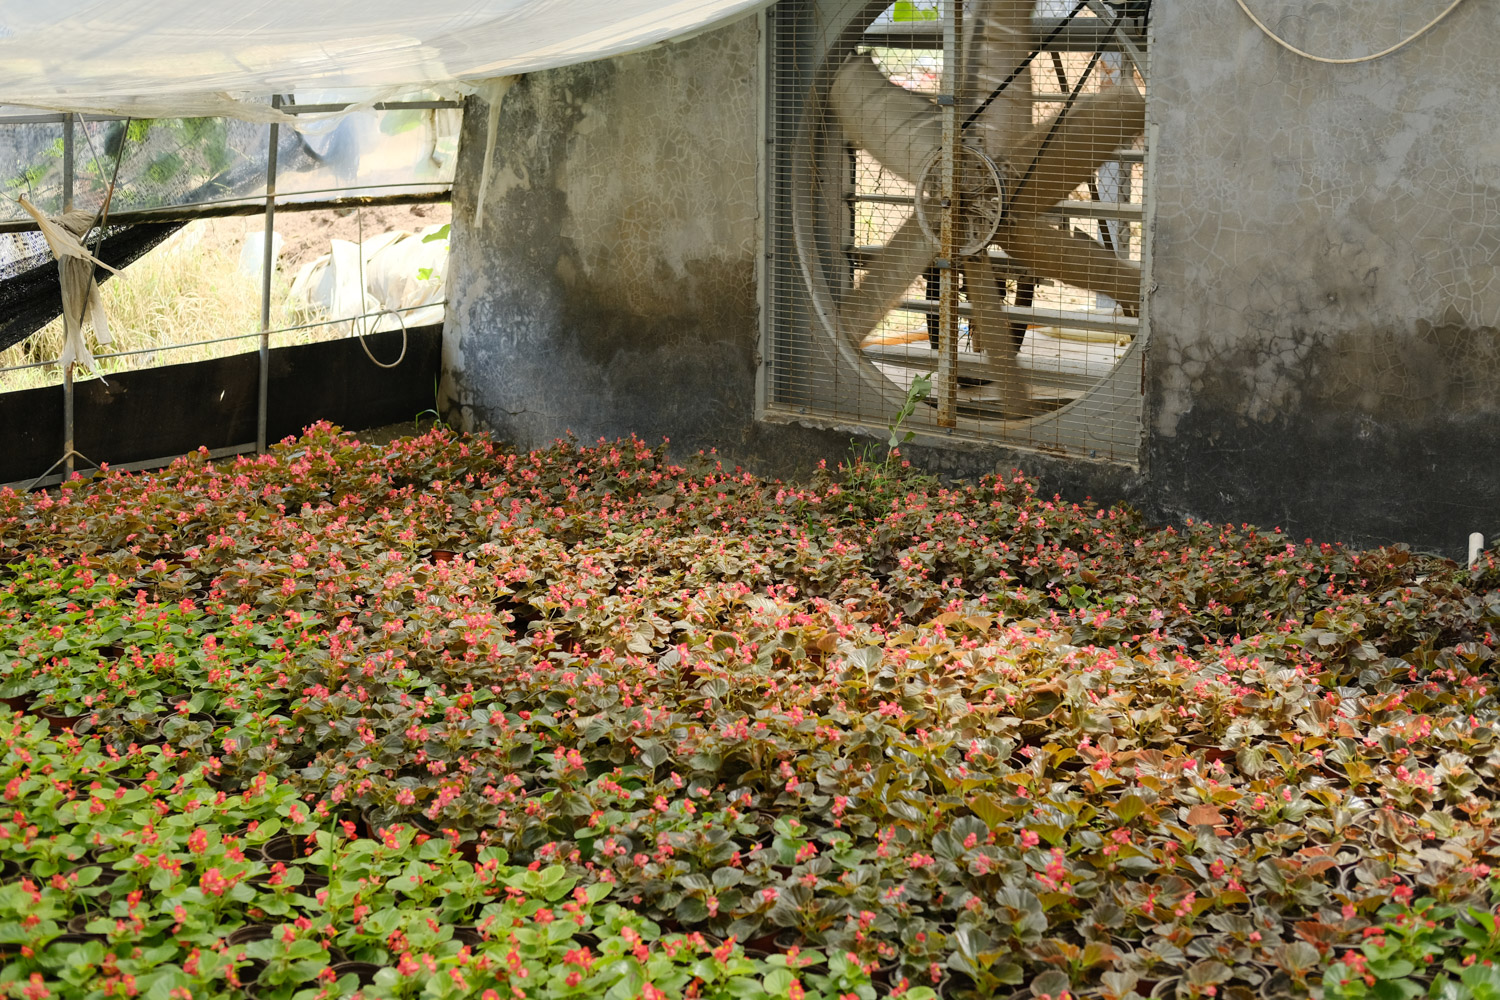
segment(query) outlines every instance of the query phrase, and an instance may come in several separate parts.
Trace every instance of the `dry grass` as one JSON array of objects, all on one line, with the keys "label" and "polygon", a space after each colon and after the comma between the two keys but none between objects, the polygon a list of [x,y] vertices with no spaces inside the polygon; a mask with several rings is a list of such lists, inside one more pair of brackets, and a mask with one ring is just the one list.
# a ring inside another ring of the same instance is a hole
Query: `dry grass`
[{"label": "dry grass", "polygon": [[[202,360],[257,350],[260,325],[260,285],[258,277],[239,271],[238,240],[215,239],[210,222],[193,223],[101,286],[114,343],[104,348],[89,342],[96,353],[144,352],[99,361],[102,374]],[[57,358],[63,345],[62,322],[60,318],[0,355],[0,392],[62,383],[62,372],[58,364],[34,364]],[[270,323],[272,330],[305,322],[287,303],[289,281],[279,270],[273,274]],[[347,321],[313,329],[272,335],[272,346],[342,338],[349,333]],[[80,368],[74,372],[78,379],[92,377]]]}]

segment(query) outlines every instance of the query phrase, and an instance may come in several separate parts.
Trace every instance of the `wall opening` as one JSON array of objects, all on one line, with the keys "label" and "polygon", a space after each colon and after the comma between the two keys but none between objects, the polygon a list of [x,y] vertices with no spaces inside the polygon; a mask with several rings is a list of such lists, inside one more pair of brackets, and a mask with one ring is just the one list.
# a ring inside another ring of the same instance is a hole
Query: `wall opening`
[{"label": "wall opening", "polygon": [[911,422],[926,432],[1134,465],[1142,443],[1141,312],[1148,4],[1079,0],[786,0],[770,13],[767,323],[762,355],[762,411],[767,418],[883,428],[919,379],[933,388]]}]

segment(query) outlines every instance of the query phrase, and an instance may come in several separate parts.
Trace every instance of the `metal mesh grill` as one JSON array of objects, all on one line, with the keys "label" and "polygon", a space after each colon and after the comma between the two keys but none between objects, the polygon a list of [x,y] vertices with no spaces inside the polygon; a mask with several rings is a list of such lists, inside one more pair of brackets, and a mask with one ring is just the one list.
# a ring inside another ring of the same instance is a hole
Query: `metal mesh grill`
[{"label": "metal mesh grill", "polygon": [[1130,463],[1136,461],[1141,437],[1141,227],[1144,174],[1145,9],[1089,0],[940,0],[888,4],[859,0],[803,0],[776,5],[771,16],[769,307],[764,379],[766,415],[884,428],[915,380],[930,375],[933,391],[911,422],[926,432]]}]

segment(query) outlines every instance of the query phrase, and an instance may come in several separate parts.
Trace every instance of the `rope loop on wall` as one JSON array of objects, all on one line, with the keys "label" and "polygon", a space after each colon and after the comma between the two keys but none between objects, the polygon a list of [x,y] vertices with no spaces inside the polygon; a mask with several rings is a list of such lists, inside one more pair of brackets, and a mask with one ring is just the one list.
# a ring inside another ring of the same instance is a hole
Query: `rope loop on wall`
[{"label": "rope loop on wall", "polygon": [[1351,65],[1373,61],[1396,52],[1420,38],[1444,20],[1459,7],[1463,0],[1454,0],[1440,13],[1417,31],[1401,41],[1381,51],[1360,57],[1340,58],[1326,57],[1309,53],[1293,45],[1278,35],[1249,8],[1244,0],[1235,0],[1239,7],[1252,22],[1269,38],[1279,46],[1300,57],[1319,63],[1337,65]]},{"label": "rope loop on wall", "polygon": [[[351,333],[357,336],[364,351],[369,359],[380,368],[389,369],[399,366],[404,359],[408,346],[408,330],[403,315],[399,310],[388,308],[382,308],[378,312],[362,317],[355,317],[351,322]],[[375,318],[378,322],[378,318],[387,314],[395,316],[400,324],[402,335],[402,347],[397,359],[390,363],[384,363],[375,358],[368,346],[366,339],[368,333],[359,331],[358,325],[362,319]]]}]

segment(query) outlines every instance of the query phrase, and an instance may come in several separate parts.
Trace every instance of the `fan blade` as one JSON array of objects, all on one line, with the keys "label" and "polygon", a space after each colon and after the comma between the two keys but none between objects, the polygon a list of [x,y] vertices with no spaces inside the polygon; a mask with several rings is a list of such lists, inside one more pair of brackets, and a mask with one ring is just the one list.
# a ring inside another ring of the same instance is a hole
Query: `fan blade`
[{"label": "fan blade", "polygon": [[1085,234],[1061,230],[1032,219],[1016,219],[1001,230],[1001,241],[1007,253],[1035,274],[1096,293],[1106,294],[1118,302],[1131,314],[1137,313],[1140,302],[1140,271],[1138,266],[1117,256]]},{"label": "fan blade", "polygon": [[867,262],[867,272],[860,284],[839,304],[839,326],[841,335],[850,343],[857,346],[901,299],[907,290],[921,275],[935,257],[934,249],[923,234],[913,214],[902,225],[880,251],[871,254]]},{"label": "fan blade", "polygon": [[1012,216],[1034,216],[1044,213],[1086,181],[1122,146],[1130,146],[1145,129],[1145,98],[1132,82],[1108,86],[1099,92],[1081,97],[1053,129],[1057,114],[1031,130],[1021,142],[1007,154],[1011,166],[1022,176],[1030,166],[1030,176],[1019,191],[1010,192]]},{"label": "fan blade", "polygon": [[887,78],[868,54],[856,54],[845,61],[838,71],[829,92],[829,105],[850,145],[866,150],[887,169],[914,185],[924,161],[942,142],[941,120],[935,105],[928,99],[904,88]]},{"label": "fan blade", "polygon": [[[1002,314],[1004,303],[992,264],[987,254],[962,257],[965,290],[971,305],[970,330],[975,350],[989,355],[991,366],[999,365],[1013,353],[1005,349],[1005,338],[1000,331],[1007,329]],[[992,374],[1001,374],[1001,368],[991,367]]]},{"label": "fan blade", "polygon": [[1033,416],[1045,411],[1050,407],[1030,398],[1028,383],[1018,364],[1009,322],[1003,316],[1004,301],[998,274],[988,255],[975,255],[963,259],[965,285],[971,306],[970,327],[975,349],[985,354],[984,376],[994,381],[1000,389],[1001,411],[1006,419],[1016,419]]},{"label": "fan blade", "polygon": [[971,61],[963,95],[965,117],[1000,86],[1012,73],[1017,73],[966,132],[966,141],[977,142],[992,159],[1005,160],[1033,126],[1031,67],[1022,68],[1035,41],[1030,21],[1035,0],[981,0],[974,19],[977,53]]}]

